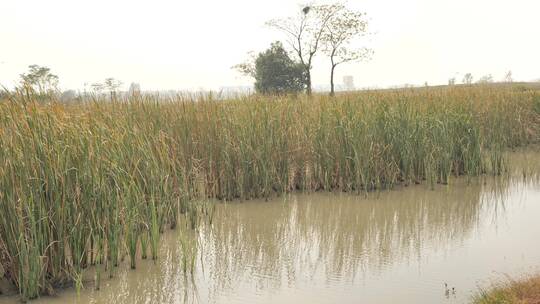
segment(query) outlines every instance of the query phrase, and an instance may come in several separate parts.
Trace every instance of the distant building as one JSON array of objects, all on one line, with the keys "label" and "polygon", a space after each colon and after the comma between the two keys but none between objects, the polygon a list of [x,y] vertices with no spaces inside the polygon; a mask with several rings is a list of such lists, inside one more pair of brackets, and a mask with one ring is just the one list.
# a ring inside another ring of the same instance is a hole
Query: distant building
[{"label": "distant building", "polygon": [[343,77],[343,84],[344,90],[348,91],[352,91],[355,90],[354,79],[354,77],[349,75]]},{"label": "distant building", "polygon": [[74,101],[77,97],[77,93],[73,90],[67,90],[61,93],[60,100],[63,102],[69,102]]},{"label": "distant building", "polygon": [[132,82],[129,88],[128,94],[130,95],[128,96],[140,96],[141,92],[141,89],[140,84]]}]

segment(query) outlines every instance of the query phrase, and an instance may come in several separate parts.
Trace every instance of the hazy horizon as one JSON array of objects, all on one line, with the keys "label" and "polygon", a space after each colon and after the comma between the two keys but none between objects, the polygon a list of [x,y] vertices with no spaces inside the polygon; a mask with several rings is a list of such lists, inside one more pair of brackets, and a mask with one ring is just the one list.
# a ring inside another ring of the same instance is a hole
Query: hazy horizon
[{"label": "hazy horizon", "polygon": [[[115,77],[124,83],[124,91],[132,81],[140,84],[143,90],[215,90],[222,87],[249,86],[253,81],[242,76],[230,67],[245,60],[249,51],[259,52],[267,48],[273,40],[284,40],[281,34],[264,26],[266,20],[293,15],[298,10],[301,2],[284,0],[272,1],[258,1],[236,0],[215,3],[209,0],[185,3],[170,1],[117,1],[113,3],[103,0],[88,2],[60,0],[55,2],[6,0],[0,15],[0,33],[3,41],[0,50],[0,84],[11,88],[31,63],[46,66],[60,78],[60,89],[83,89],[85,85],[100,81],[108,77]],[[367,0],[363,1],[348,1],[349,6],[367,13],[370,20],[370,31],[376,34],[363,42],[374,50],[373,60],[340,66],[337,70],[336,81],[340,84],[344,75],[353,75],[356,88],[394,86],[406,84],[445,84],[454,76],[459,83],[464,73],[472,73],[476,80],[485,74],[492,74],[496,81],[502,79],[507,71],[511,70],[516,81],[530,81],[540,78],[540,42],[536,39],[540,33],[540,19],[536,17],[540,4],[533,0],[499,1],[443,1],[413,0],[407,1]],[[329,81],[329,61],[319,53],[313,68],[314,86],[326,86]]]}]

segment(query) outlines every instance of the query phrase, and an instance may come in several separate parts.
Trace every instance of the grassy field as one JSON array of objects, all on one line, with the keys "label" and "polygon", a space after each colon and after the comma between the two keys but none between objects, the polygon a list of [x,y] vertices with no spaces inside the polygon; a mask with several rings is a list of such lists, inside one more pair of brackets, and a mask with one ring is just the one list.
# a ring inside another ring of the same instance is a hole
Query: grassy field
[{"label": "grassy field", "polygon": [[[95,264],[103,264],[107,275],[112,276],[119,261],[127,257],[134,269],[138,258],[157,258],[157,246],[162,232],[179,224],[179,214],[186,214],[193,229],[201,218],[212,213],[212,206],[198,202],[211,198],[223,200],[265,198],[292,191],[337,191],[360,192],[392,188],[396,184],[429,183],[448,183],[451,175],[503,174],[507,166],[505,154],[508,148],[540,142],[540,91],[518,86],[474,86],[464,87],[364,92],[338,95],[335,99],[324,96],[271,97],[253,96],[217,102],[209,97],[197,99],[181,98],[162,100],[152,97],[140,97],[123,100],[96,100],[80,103],[37,102],[35,97],[23,94],[13,95],[0,103],[0,265],[6,278],[18,288],[24,301],[66,285],[81,286],[83,269]],[[102,269],[97,266],[95,280],[98,288]]]},{"label": "grassy field", "polygon": [[483,290],[478,293],[473,300],[473,304],[535,304],[540,303],[540,276],[533,276],[518,280],[507,280],[509,281],[499,283],[488,290]]}]

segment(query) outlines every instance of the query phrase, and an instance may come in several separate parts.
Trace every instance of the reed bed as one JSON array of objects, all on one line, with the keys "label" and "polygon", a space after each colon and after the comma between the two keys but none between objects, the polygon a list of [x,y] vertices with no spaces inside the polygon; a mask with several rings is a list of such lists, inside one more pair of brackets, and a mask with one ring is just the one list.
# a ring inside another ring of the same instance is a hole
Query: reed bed
[{"label": "reed bed", "polygon": [[23,301],[54,292],[54,288],[74,284],[80,288],[84,269],[100,263],[105,267],[95,267],[97,287],[103,270],[110,276],[125,257],[134,269],[138,258],[159,258],[157,248],[162,231],[179,225],[179,214],[185,214],[191,228],[196,229],[199,216],[213,216],[212,208],[205,202],[208,198],[223,200],[265,198],[291,191],[336,191],[361,192],[391,188],[396,184],[429,183],[448,183],[451,175],[502,174],[508,166],[505,156],[507,149],[540,141],[540,91],[476,86],[417,90],[377,91],[340,95],[335,98],[320,96],[243,97],[233,100],[214,100],[211,95],[199,98],[178,97],[165,100],[157,97],[145,96],[113,100],[96,99],[70,104],[39,100],[24,92],[12,94],[0,104],[0,265],[5,277],[18,288]]}]

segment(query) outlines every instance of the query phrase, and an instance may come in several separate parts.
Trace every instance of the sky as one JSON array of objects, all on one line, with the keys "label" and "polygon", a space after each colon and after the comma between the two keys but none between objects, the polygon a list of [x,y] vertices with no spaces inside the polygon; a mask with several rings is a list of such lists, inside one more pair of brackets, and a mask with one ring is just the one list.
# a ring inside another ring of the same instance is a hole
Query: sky
[{"label": "sky", "polygon": [[[53,73],[59,76],[61,89],[81,89],[111,76],[124,82],[124,90],[133,82],[140,83],[142,90],[216,90],[222,87],[250,85],[253,81],[232,69],[233,65],[245,61],[250,51],[258,52],[267,48],[273,40],[286,40],[282,34],[263,25],[270,19],[291,16],[297,13],[303,2],[292,0],[199,0],[195,1],[179,0],[95,0],[91,1],[65,0],[2,0],[0,7],[0,85],[12,87],[31,63],[49,67]],[[371,35],[358,41],[359,45],[371,47],[375,51],[372,60],[339,66],[336,71],[336,81],[340,84],[344,75],[352,75],[357,88],[366,88],[447,83],[449,78],[456,77],[459,83],[465,73],[472,73],[476,79],[489,73],[498,81],[511,69],[514,80],[527,81],[540,79],[540,1],[536,0],[348,0],[348,7],[367,13]],[[327,85],[329,81],[330,62],[320,53],[316,58],[312,72],[314,85]]]}]

